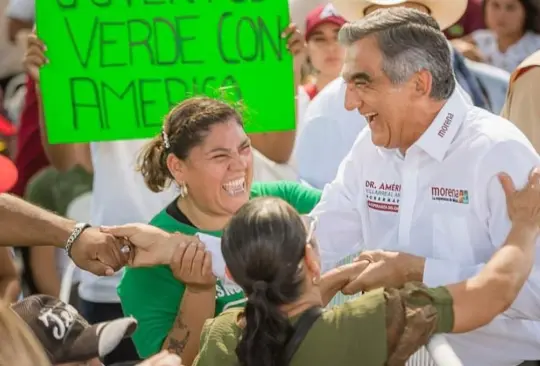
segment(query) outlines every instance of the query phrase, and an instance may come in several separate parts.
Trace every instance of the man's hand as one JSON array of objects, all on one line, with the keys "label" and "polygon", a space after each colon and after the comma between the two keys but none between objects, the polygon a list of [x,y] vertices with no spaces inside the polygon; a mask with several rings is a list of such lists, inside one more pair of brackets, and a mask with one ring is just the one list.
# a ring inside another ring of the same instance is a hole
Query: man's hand
[{"label": "man's hand", "polygon": [[191,242],[195,238],[178,233],[171,234],[151,225],[141,224],[129,224],[115,227],[102,227],[101,231],[121,238],[125,238],[131,245],[129,259],[129,265],[135,267],[145,267],[163,264],[170,265],[174,253],[179,244]]},{"label": "man's hand", "polygon": [[110,276],[127,264],[129,259],[129,253],[123,253],[121,249],[126,243],[121,239],[116,238],[112,235],[100,232],[98,228],[89,228],[84,230],[73,244],[71,250],[71,255],[72,259],[77,266],[82,269],[101,276],[105,275]]},{"label": "man's hand", "polygon": [[349,295],[363,291],[367,291],[382,287],[393,287],[397,288],[402,287],[407,281],[422,281],[425,259],[421,257],[415,256],[410,254],[377,250],[377,251],[365,251],[354,260],[359,261],[366,260],[370,262],[366,269],[341,290],[344,294]]}]

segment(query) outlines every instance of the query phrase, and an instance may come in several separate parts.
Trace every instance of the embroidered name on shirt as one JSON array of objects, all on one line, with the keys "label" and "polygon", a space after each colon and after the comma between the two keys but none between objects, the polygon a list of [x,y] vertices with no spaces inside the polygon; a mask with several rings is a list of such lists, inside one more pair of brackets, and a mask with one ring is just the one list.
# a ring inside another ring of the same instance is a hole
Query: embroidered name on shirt
[{"label": "embroidered name on shirt", "polygon": [[458,203],[465,204],[469,204],[469,198],[468,191],[466,190],[455,189],[439,187],[432,187],[431,189],[432,195],[432,199],[438,201],[445,201]]},{"label": "embroidered name on shirt", "polygon": [[452,113],[448,113],[442,126],[438,132],[438,136],[442,137],[443,139],[448,130],[452,122],[454,116]]},{"label": "embroidered name on shirt", "polygon": [[391,184],[383,182],[379,184],[373,181],[365,181],[365,191],[368,207],[375,210],[391,212],[399,212],[399,207],[401,185],[392,183]]}]

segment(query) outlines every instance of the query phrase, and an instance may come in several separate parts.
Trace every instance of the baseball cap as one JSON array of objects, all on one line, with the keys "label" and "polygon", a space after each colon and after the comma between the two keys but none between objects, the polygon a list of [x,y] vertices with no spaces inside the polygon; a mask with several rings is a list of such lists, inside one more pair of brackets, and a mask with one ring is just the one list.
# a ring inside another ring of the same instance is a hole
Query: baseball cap
[{"label": "baseball cap", "polygon": [[339,15],[332,4],[328,4],[324,5],[320,5],[309,13],[306,18],[306,25],[305,36],[306,40],[310,37],[315,29],[319,26],[326,23],[331,23],[337,25],[341,27],[343,25],[347,22],[345,18]]},{"label": "baseball cap", "polygon": [[75,308],[54,297],[43,295],[33,295],[13,304],[12,308],[27,324],[41,343],[52,363],[57,364],[75,362],[84,362],[97,357],[102,358],[111,353],[123,339],[132,335],[136,328],[137,322],[134,318],[128,317],[91,325],[81,316]]}]

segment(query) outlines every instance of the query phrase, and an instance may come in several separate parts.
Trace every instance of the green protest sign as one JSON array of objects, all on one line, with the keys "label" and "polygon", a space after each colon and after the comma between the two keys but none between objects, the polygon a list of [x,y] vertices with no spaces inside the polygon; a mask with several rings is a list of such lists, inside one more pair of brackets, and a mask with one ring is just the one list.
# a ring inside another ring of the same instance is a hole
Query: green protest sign
[{"label": "green protest sign", "polygon": [[164,117],[173,105],[194,95],[208,95],[242,103],[247,131],[251,133],[292,130],[295,125],[295,113],[292,58],[281,35],[289,22],[288,0],[45,0],[36,2],[38,34],[48,48],[46,54],[50,62],[41,69],[40,78],[49,142],[61,143],[131,139],[151,137],[159,132]]}]

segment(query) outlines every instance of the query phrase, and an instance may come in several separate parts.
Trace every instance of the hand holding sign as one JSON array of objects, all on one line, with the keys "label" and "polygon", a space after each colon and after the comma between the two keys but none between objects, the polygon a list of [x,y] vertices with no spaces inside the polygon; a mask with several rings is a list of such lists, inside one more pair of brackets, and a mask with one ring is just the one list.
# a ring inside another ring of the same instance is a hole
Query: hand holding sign
[{"label": "hand holding sign", "polygon": [[27,46],[26,51],[24,55],[23,62],[25,69],[27,73],[35,82],[39,83],[39,70],[42,66],[48,62],[47,58],[46,58],[44,53],[46,48],[42,41],[38,39],[37,35],[35,33],[35,27],[33,32],[28,35],[27,40]]}]

